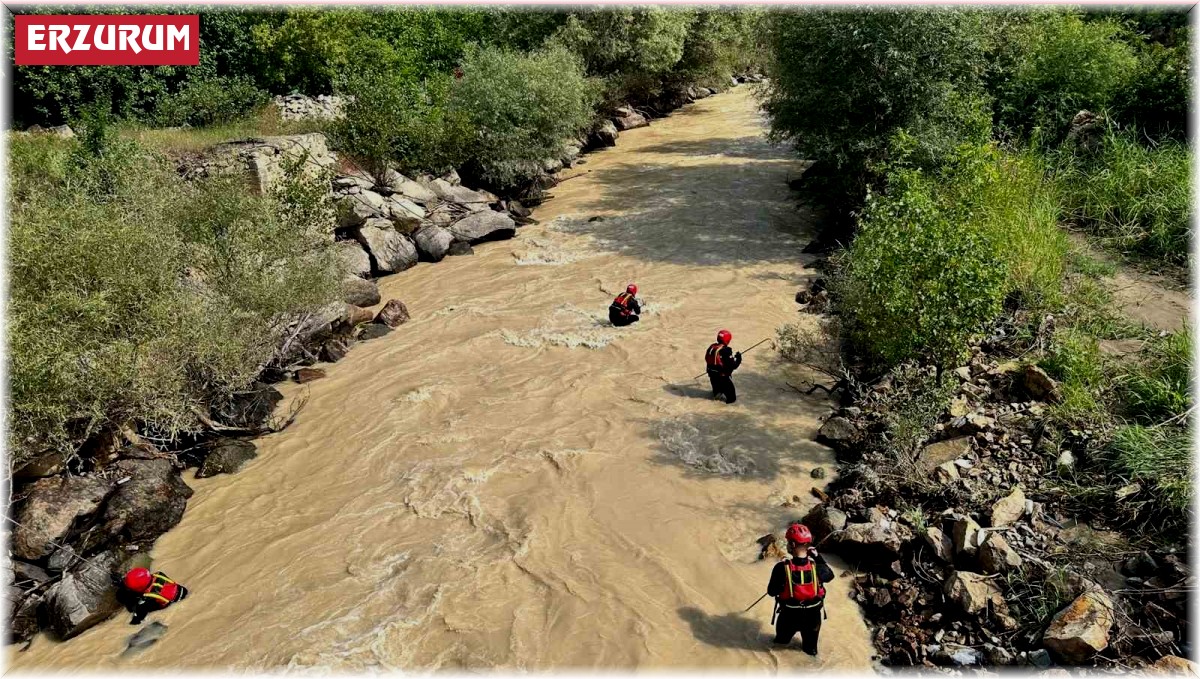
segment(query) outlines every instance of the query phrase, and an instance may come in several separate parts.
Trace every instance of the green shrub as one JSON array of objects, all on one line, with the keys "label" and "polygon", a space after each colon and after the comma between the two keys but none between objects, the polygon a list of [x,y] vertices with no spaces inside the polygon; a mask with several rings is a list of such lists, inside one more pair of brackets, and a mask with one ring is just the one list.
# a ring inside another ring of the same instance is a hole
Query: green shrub
[{"label": "green shrub", "polygon": [[969,337],[980,330],[999,313],[1005,290],[1005,269],[994,242],[980,230],[966,225],[967,212],[938,196],[937,181],[913,169],[890,174],[887,195],[869,195],[858,235],[847,252],[845,267],[836,283],[835,294],[846,321],[847,338],[856,348],[877,361],[890,366],[911,357],[926,356],[947,367],[965,350]]},{"label": "green shrub", "polygon": [[1148,343],[1139,362],[1128,372],[1118,378],[1118,392],[1125,409],[1125,414],[1145,424],[1154,424],[1183,415],[1191,406],[1192,400],[1190,395],[1192,360],[1191,353],[1192,345],[1190,332],[1185,331],[1155,338]]},{"label": "green shrub", "polygon": [[155,113],[156,123],[165,126],[204,126],[231,122],[250,115],[269,101],[267,94],[255,86],[252,80],[242,77],[216,77],[190,80],[180,91],[165,98],[159,103]]},{"label": "green shrub", "polygon": [[1137,424],[1119,428],[1106,454],[1112,472],[1130,480],[1140,482],[1150,487],[1154,497],[1176,512],[1187,514],[1191,507],[1193,458],[1190,435],[1185,427],[1148,427]]},{"label": "green shrub", "polygon": [[[1165,46],[1156,42],[1142,41],[1137,50],[1137,67],[1127,87],[1115,97],[1112,107],[1122,122],[1142,129],[1155,136],[1169,136],[1181,141],[1186,141],[1190,90],[1190,42],[1185,39],[1173,46]],[[1186,35],[1187,29],[1180,31]]]},{"label": "green shrub", "polygon": [[510,186],[538,173],[541,161],[559,156],[566,140],[582,131],[592,122],[596,88],[583,74],[582,66],[574,56],[562,48],[553,48],[529,54],[520,54],[493,48],[480,48],[469,51],[463,62],[464,77],[454,82],[451,95],[451,110],[469,120],[475,133],[470,145],[473,174],[499,186]]},{"label": "green shrub", "polygon": [[[974,11],[939,9],[887,9],[859,11],[830,10],[780,13],[770,16],[773,62],[767,71],[772,80],[764,102],[774,139],[791,142],[804,158],[826,163],[839,179],[828,187],[829,197],[842,206],[857,205],[867,184],[872,182],[871,166],[887,158],[889,146],[897,129],[928,127],[931,133],[918,138],[944,138],[940,148],[952,148],[971,136],[984,60],[981,14]],[[961,113],[968,119],[961,134],[951,113]],[[953,107],[944,106],[953,92],[957,92]]]},{"label": "green shrub", "polygon": [[1064,151],[1058,175],[1069,217],[1090,228],[1118,249],[1183,265],[1188,262],[1191,236],[1191,173],[1192,153],[1188,147],[1180,143],[1165,141],[1155,147],[1146,147],[1138,142],[1135,131],[1119,132],[1111,128],[1105,135],[1101,151],[1094,157],[1077,158]]},{"label": "green shrub", "polygon": [[1064,132],[1072,117],[1082,109],[1098,111],[1110,105],[1129,86],[1138,66],[1128,33],[1115,20],[1087,21],[1078,14],[1053,9],[1019,15],[1019,21],[1005,21],[996,23],[998,45],[989,75],[998,123],[1008,129],[1024,133],[1038,126],[1048,128],[1054,137]]},{"label": "green shrub", "polygon": [[[274,198],[247,195],[243,182],[221,179],[186,185],[170,164],[128,142],[105,136],[95,127],[96,135],[71,143],[41,138],[12,138],[13,186],[8,198],[10,283],[9,317],[10,443],[15,464],[47,448],[68,455],[100,428],[132,422],[164,438],[200,428],[192,409],[243,387],[254,378],[281,338],[280,317],[335,300],[339,276],[327,237],[290,220],[292,216],[320,212],[294,191],[286,208]],[[53,171],[26,177],[22,173],[45,160]]]},{"label": "green shrub", "polygon": [[401,75],[374,71],[356,75],[344,91],[355,99],[345,106],[345,117],[332,126],[332,136],[337,147],[360,164],[382,184],[388,169],[394,166],[408,172],[425,171],[439,173],[459,165],[465,158],[465,147],[472,133],[465,113],[449,107],[449,77],[445,76],[420,82]]}]

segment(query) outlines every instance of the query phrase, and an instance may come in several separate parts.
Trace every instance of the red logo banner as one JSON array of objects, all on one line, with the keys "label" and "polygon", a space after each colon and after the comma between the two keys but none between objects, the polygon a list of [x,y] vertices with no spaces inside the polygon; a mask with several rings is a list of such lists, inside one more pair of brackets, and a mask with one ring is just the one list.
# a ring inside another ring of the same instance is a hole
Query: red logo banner
[{"label": "red logo banner", "polygon": [[70,66],[93,65],[145,66],[173,65],[194,66],[199,64],[199,15],[16,15],[15,20],[15,64],[19,66],[38,65],[59,65]]}]

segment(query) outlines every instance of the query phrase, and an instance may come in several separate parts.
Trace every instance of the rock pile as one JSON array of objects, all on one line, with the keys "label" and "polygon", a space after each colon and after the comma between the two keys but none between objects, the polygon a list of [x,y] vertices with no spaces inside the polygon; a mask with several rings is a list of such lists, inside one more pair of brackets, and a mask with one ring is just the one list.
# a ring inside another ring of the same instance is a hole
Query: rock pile
[{"label": "rock pile", "polygon": [[297,94],[275,96],[273,102],[280,114],[281,119],[285,121],[304,120],[335,120],[344,117],[344,109],[348,99],[334,95],[320,95],[313,97]]},{"label": "rock pile", "polygon": [[912,397],[903,374],[933,377],[932,370],[890,374],[869,387],[856,388],[852,405],[833,411],[816,436],[836,451],[843,471],[827,499],[802,518],[826,550],[861,566],[852,593],[875,625],[875,642],[886,665],[1051,665],[1146,666],[1163,656],[1187,655],[1186,592],[1194,585],[1187,564],[1175,552],[1080,553],[1081,539],[1098,544],[1128,544],[1115,534],[1072,518],[1054,478],[1080,431],[1061,436],[1049,429],[1043,413],[1060,398],[1059,385],[1038,367],[988,356],[980,346],[967,364],[941,375],[951,397],[928,436],[909,458],[892,448],[893,405]]}]

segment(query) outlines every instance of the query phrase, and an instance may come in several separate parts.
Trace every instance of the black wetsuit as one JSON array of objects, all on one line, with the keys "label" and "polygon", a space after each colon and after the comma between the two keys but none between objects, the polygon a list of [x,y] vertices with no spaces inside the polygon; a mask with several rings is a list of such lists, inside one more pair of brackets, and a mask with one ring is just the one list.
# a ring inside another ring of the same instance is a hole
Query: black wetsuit
[{"label": "black wetsuit", "polygon": [[[612,324],[619,327],[630,325],[638,321],[641,310],[640,304],[634,295],[627,293],[621,293],[609,307],[609,319]],[[621,303],[624,297],[624,307]]]},{"label": "black wetsuit", "polygon": [[[786,645],[790,643],[795,634],[799,632],[801,636],[802,650],[811,655],[816,655],[824,603],[823,598],[816,603],[801,607],[794,604],[794,600],[778,600],[778,616],[776,622],[776,636],[773,640],[775,644]],[[767,589],[768,595],[776,597],[787,589],[786,562],[780,561],[773,569]],[[826,583],[834,579],[834,574],[822,556],[818,555],[812,559],[815,566],[816,575],[821,583]],[[809,558],[797,558],[793,557],[791,561],[799,567],[809,563]]]},{"label": "black wetsuit", "polygon": [[[723,395],[726,403],[734,403],[736,399],[736,390],[731,378],[732,372],[740,367],[741,361],[740,353],[736,354],[726,345],[715,344],[710,346],[706,358],[707,372],[714,396]],[[716,351],[716,362],[714,362],[712,355]]]}]

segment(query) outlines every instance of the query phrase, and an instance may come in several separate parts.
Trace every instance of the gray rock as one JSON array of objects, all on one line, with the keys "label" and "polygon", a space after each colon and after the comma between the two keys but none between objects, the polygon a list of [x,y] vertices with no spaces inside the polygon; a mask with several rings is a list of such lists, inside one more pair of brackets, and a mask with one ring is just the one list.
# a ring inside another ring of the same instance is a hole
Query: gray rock
[{"label": "gray rock", "polygon": [[14,583],[19,587],[25,589],[38,585],[50,579],[51,575],[38,566],[18,560],[12,560],[12,565],[14,577]]},{"label": "gray rock", "polygon": [[615,146],[619,133],[618,129],[611,120],[603,120],[591,133],[588,138],[588,146],[595,148]]},{"label": "gray rock", "polygon": [[948,462],[952,462],[966,455],[970,450],[971,437],[965,436],[925,445],[918,457],[918,468],[925,473],[930,473],[938,467]]},{"label": "gray rock", "polygon": [[971,647],[952,643],[946,643],[937,646],[930,655],[935,662],[942,665],[963,666],[983,664],[983,653]]},{"label": "gray rock", "polygon": [[541,162],[541,166],[543,171],[549,174],[553,174],[558,172],[563,169],[563,161],[557,157],[552,159],[546,159]]},{"label": "gray rock", "polygon": [[1052,659],[1048,651],[1044,649],[1039,649],[1029,652],[1027,658],[1027,662],[1034,667],[1045,668],[1049,668],[1052,664]]},{"label": "gray rock", "polygon": [[392,328],[382,324],[371,323],[364,326],[359,336],[359,340],[366,341],[382,337],[392,332]]},{"label": "gray rock", "polygon": [[1026,499],[1022,489],[1018,486],[1007,496],[994,503],[991,510],[991,526],[996,527],[1002,527],[1014,523],[1024,515]]},{"label": "gray rock", "polygon": [[853,422],[844,417],[836,416],[828,419],[819,429],[816,438],[817,442],[831,447],[837,450],[846,450],[859,441],[861,434]]},{"label": "gray rock", "polygon": [[1003,627],[1008,630],[1016,629],[1018,623],[1009,615],[1007,605],[998,586],[985,576],[971,572],[955,571],[946,580],[944,587],[944,594],[967,614],[981,616],[990,612],[995,615]]},{"label": "gray rock", "polygon": [[982,537],[980,533],[981,528],[974,520],[967,516],[959,515],[952,515],[946,519],[944,524],[948,530],[955,554],[971,558],[975,557],[978,552],[979,542]]},{"label": "gray rock", "polygon": [[954,560],[954,550],[951,538],[936,527],[929,527],[926,531],[925,536],[925,540],[936,557],[942,561],[949,564],[953,564]]},{"label": "gray rock", "polygon": [[196,478],[205,478],[221,474],[233,474],[240,470],[245,463],[257,456],[256,446],[252,441],[232,439],[222,439],[217,442],[212,450],[205,458],[196,474]]},{"label": "gray rock", "polygon": [[[188,500],[194,493],[182,480],[178,471],[169,460],[119,460],[113,467],[118,480],[117,488],[106,502],[102,515],[103,527],[100,532],[108,537],[111,544],[132,543],[145,546],[176,525],[182,517]],[[128,478],[123,484],[119,480]]]},{"label": "gray rock", "polygon": [[842,511],[822,503],[813,508],[801,521],[804,525],[810,529],[815,544],[819,544],[826,540],[830,535],[845,528],[848,521],[847,515]]},{"label": "gray rock", "polygon": [[26,461],[18,468],[13,473],[14,478],[19,479],[45,478],[57,475],[65,468],[65,460],[63,454],[55,450],[50,450],[34,456]]},{"label": "gray rock", "polygon": [[444,180],[440,179],[434,179],[426,186],[442,200],[449,203],[454,203],[470,207],[474,206],[478,209],[486,208],[488,203],[494,202],[494,198],[482,192],[474,191],[465,187],[452,185]]},{"label": "gray rock", "polygon": [[350,175],[336,177],[332,182],[332,186],[335,191],[343,190],[353,188],[357,188],[361,190],[370,190],[374,189],[374,182],[368,179],[362,177]]},{"label": "gray rock", "polygon": [[16,524],[13,528],[11,548],[15,557],[31,561],[36,561],[48,555],[60,546],[77,520],[95,513],[99,509],[112,488],[111,482],[98,476],[62,476],[42,479],[32,484],[25,499],[16,511]]},{"label": "gray rock", "polygon": [[456,240],[472,243],[487,239],[509,238],[515,235],[516,224],[507,214],[489,211],[472,214],[450,225],[449,230]]},{"label": "gray rock", "polygon": [[381,297],[377,284],[373,281],[360,278],[351,278],[342,281],[341,286],[343,301],[354,306],[365,307],[373,306],[381,301]]},{"label": "gray rock", "polygon": [[113,580],[121,563],[115,554],[106,552],[94,557],[77,569],[64,574],[61,580],[50,587],[46,592],[45,605],[46,616],[51,628],[63,640],[70,639],[115,614],[120,609]]},{"label": "gray rock", "polygon": [[352,240],[336,241],[333,246],[345,272],[361,278],[366,278],[370,276],[371,270],[370,257],[359,242]]},{"label": "gray rock", "polygon": [[22,595],[16,601],[13,608],[9,624],[13,643],[21,643],[32,639],[40,629],[40,620],[39,612],[44,601],[44,596],[40,594]]},{"label": "gray rock", "polygon": [[348,342],[344,339],[340,338],[333,338],[322,345],[319,356],[320,360],[324,362],[331,363],[339,361],[347,355],[349,348]]},{"label": "gray rock", "polygon": [[121,657],[127,657],[135,654],[156,643],[167,633],[168,626],[156,621],[152,621],[127,639],[127,646]]},{"label": "gray rock", "polygon": [[235,395],[226,403],[220,404],[213,409],[213,418],[219,422],[228,426],[250,429],[260,428],[272,415],[277,404],[283,399],[283,395],[271,385],[261,382],[255,382],[246,392]]},{"label": "gray rock", "polygon": [[413,237],[420,259],[432,262],[439,262],[446,256],[454,240],[454,236],[447,229],[427,223],[414,232]]},{"label": "gray rock", "polygon": [[978,551],[978,558],[981,566],[986,574],[1003,573],[1019,568],[1023,563],[1020,556],[999,533],[989,531]]},{"label": "gray rock", "polygon": [[391,190],[403,197],[415,203],[429,207],[437,203],[439,199],[438,194],[419,183],[394,171],[390,171],[388,186]]},{"label": "gray rock", "polygon": [[901,556],[903,545],[912,539],[912,533],[907,527],[893,520],[884,519],[867,522],[848,524],[841,533],[831,538],[840,553],[860,557],[882,563],[893,561]]},{"label": "gray rock", "polygon": [[459,174],[454,168],[444,173],[440,178],[441,180],[453,186],[457,186],[461,185],[461,179]]},{"label": "gray rock", "polygon": [[374,269],[383,274],[396,273],[415,266],[418,260],[418,255],[415,245],[404,235],[397,232],[387,220],[371,219],[354,231],[355,237],[372,257]]},{"label": "gray rock", "polygon": [[388,216],[390,212],[383,197],[375,192],[364,190],[357,194],[346,196],[340,199],[336,204],[337,216],[337,224],[339,228],[352,228],[362,225],[370,219]]},{"label": "gray rock", "polygon": [[460,241],[454,241],[451,245],[447,252],[447,256],[460,256],[473,255],[474,253],[472,246],[468,243]]},{"label": "gray rock", "polygon": [[636,112],[630,111],[628,114],[617,118],[613,121],[617,129],[623,131],[647,126],[650,124],[645,117]]},{"label": "gray rock", "polygon": [[410,231],[420,226],[426,215],[425,210],[413,202],[403,197],[392,196],[387,199],[386,207],[389,211],[390,218],[396,226]]},{"label": "gray rock", "polygon": [[1039,367],[1032,365],[1026,365],[1023,372],[1023,381],[1026,391],[1034,398],[1057,404],[1061,399],[1058,384]]}]

